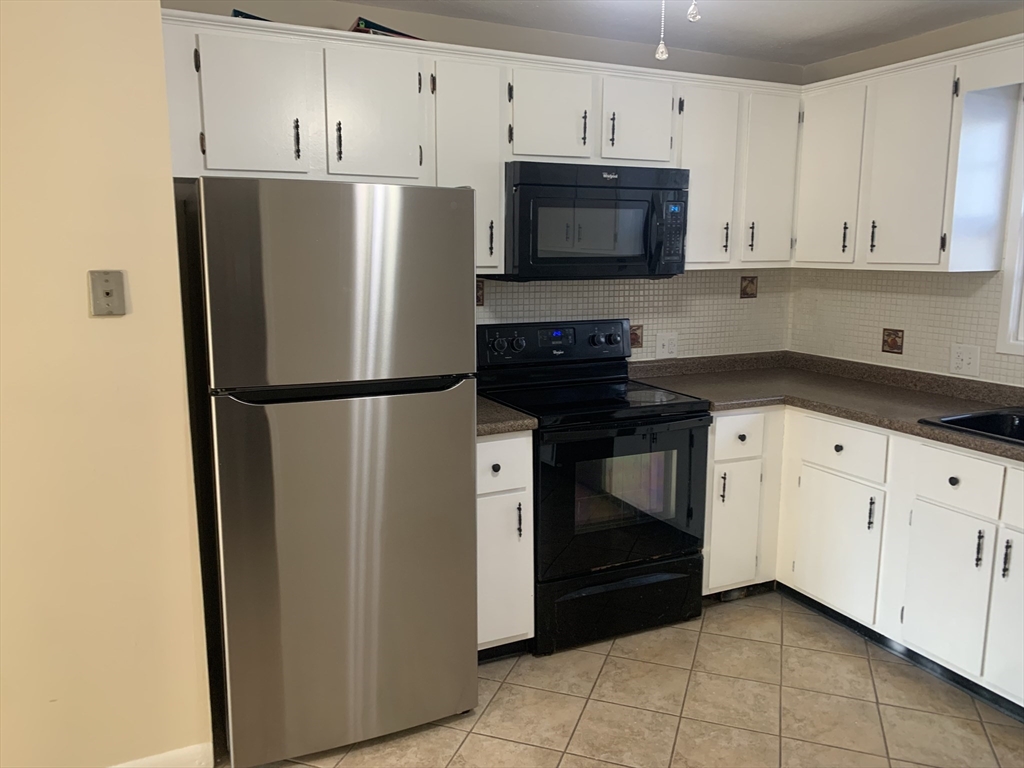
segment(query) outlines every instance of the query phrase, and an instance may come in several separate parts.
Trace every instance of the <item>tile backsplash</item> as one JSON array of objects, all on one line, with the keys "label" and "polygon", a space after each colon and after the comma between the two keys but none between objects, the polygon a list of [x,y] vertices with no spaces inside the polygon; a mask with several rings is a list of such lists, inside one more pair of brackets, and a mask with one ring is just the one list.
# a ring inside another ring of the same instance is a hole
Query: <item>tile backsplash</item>
[{"label": "tile backsplash", "polygon": [[[644,348],[634,350],[633,360],[654,359],[657,332],[674,330],[678,335],[678,356],[687,357],[789,349],[797,351],[935,373],[948,373],[951,343],[969,343],[981,346],[980,379],[1024,386],[1024,358],[995,352],[1002,273],[940,274],[831,270],[780,269],[774,270],[697,271],[666,280],[611,280],[515,283],[487,280],[484,306],[476,308],[477,323],[574,320],[623,317],[644,326]],[[902,355],[882,353],[882,328],[902,329],[906,333]],[[740,298],[740,274],[759,276],[757,298]]]}]

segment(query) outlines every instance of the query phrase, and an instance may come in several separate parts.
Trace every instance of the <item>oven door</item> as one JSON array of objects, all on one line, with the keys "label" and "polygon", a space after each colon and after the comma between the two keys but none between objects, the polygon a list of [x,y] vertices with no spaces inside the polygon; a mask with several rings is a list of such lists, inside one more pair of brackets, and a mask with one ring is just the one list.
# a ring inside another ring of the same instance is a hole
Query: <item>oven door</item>
[{"label": "oven door", "polygon": [[512,205],[513,229],[513,272],[520,278],[547,279],[568,279],[654,276],[682,272],[682,253],[672,260],[662,260],[661,255],[665,237],[664,216],[665,204],[682,196],[679,207],[685,207],[685,192],[636,189],[609,189],[521,185],[515,188]]},{"label": "oven door", "polygon": [[592,428],[540,430],[537,434],[536,477],[538,500],[536,505],[537,579],[543,582],[697,552],[703,546],[704,512],[709,414],[683,420]]}]

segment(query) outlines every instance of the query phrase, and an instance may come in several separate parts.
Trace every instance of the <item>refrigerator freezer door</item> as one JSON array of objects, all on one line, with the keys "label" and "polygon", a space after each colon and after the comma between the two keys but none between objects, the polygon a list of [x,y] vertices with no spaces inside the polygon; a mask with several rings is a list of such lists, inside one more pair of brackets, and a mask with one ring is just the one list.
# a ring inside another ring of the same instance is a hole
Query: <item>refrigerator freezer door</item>
[{"label": "refrigerator freezer door", "polygon": [[253,406],[223,395],[214,398],[231,752],[235,768],[306,754],[412,727],[476,706],[475,381],[466,380],[442,392]]},{"label": "refrigerator freezer door", "polygon": [[475,371],[475,303],[472,190],[274,179],[203,178],[202,187],[212,384],[216,389],[426,377]]}]

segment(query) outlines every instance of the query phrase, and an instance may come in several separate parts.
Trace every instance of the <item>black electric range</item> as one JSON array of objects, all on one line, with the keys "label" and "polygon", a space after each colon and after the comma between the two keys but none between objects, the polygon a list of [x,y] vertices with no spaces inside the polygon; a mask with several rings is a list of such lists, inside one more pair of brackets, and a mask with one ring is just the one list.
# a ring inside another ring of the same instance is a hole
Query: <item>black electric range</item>
[{"label": "black electric range", "polygon": [[536,622],[535,652],[542,654],[608,637],[693,618],[700,614],[708,436],[711,419],[708,401],[628,380],[629,326],[627,319],[560,323],[478,325],[478,384],[481,395],[539,419],[534,439]]}]

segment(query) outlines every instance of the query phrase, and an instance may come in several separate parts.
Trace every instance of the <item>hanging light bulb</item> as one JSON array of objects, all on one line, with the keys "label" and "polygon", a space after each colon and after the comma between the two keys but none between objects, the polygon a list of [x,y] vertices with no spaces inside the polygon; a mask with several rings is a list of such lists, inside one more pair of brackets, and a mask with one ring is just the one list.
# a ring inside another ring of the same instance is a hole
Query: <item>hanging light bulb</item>
[{"label": "hanging light bulb", "polygon": [[687,12],[687,19],[691,22],[695,22],[699,21],[701,17],[697,7],[696,0],[692,0],[691,5]]},{"label": "hanging light bulb", "polygon": [[662,0],[661,5],[661,34],[660,41],[655,52],[655,58],[660,61],[665,61],[668,57],[668,50],[664,41],[665,15],[665,0]]}]

